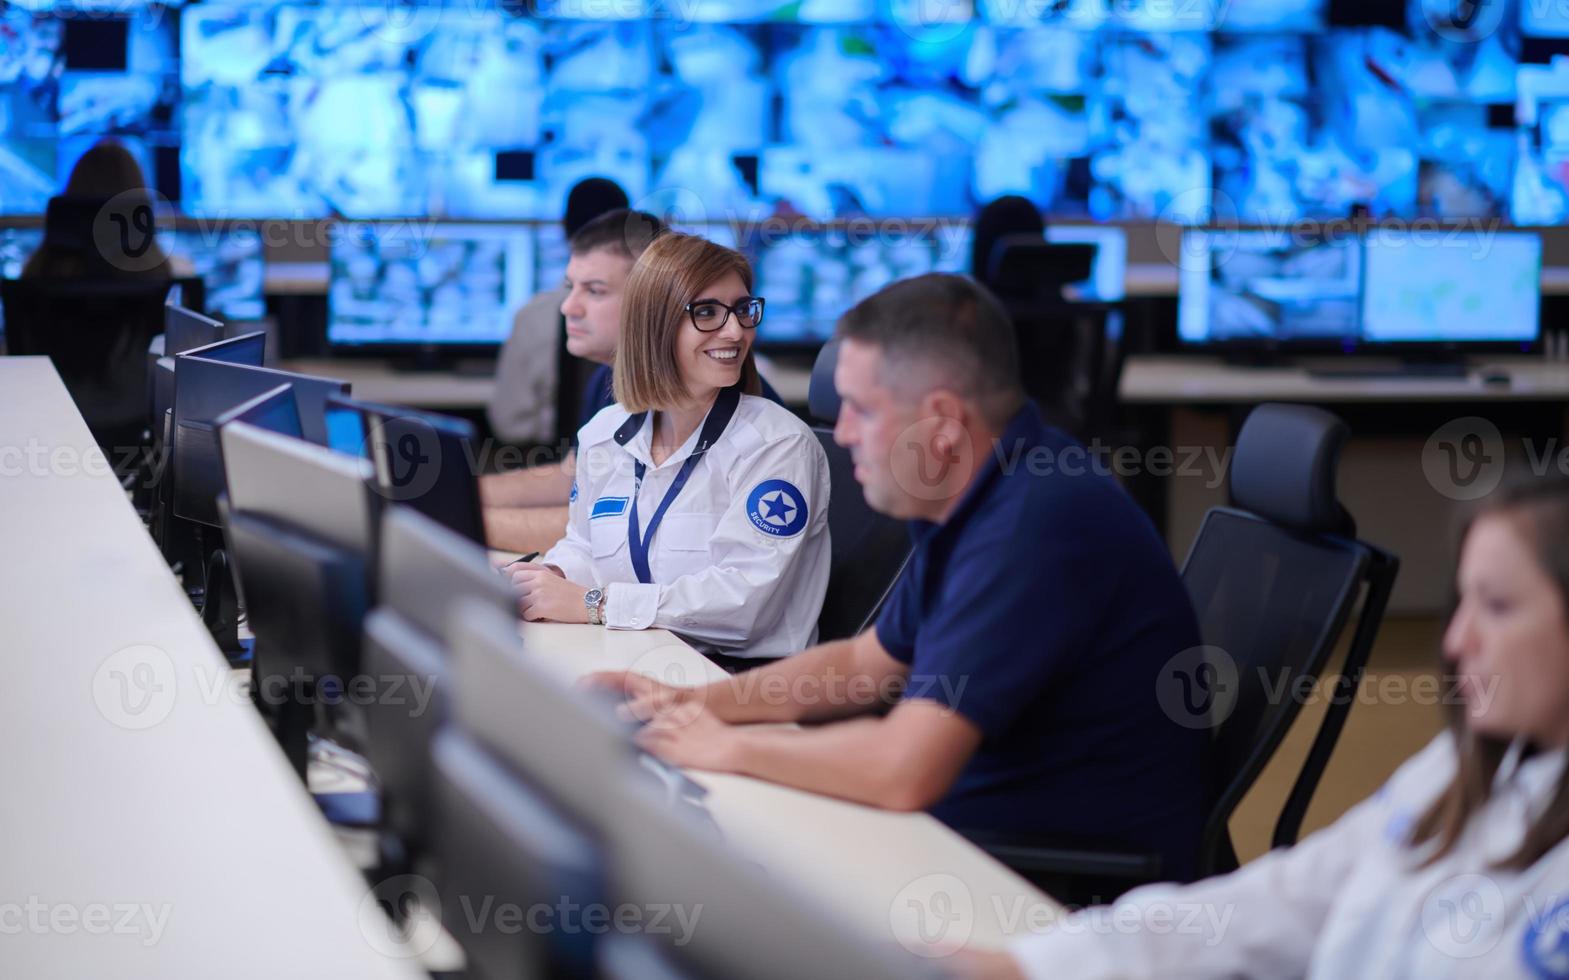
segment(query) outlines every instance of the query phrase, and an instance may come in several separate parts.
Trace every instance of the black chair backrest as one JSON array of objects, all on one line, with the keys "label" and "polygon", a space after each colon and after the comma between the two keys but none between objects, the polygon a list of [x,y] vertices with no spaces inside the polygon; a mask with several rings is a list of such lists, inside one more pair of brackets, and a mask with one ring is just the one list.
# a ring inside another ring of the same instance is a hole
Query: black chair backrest
[{"label": "black chair backrest", "polygon": [[100,446],[134,445],[146,423],[148,391],[147,354],[150,341],[163,331],[164,301],[171,281],[30,279],[0,281],[0,299],[3,303],[7,354],[49,356]]},{"label": "black chair backrest", "polygon": [[986,271],[985,284],[1004,301],[1016,300],[1046,302],[1061,301],[1062,287],[1091,279],[1098,246],[1090,243],[1049,243],[1039,235],[1006,235],[994,244]]},{"label": "black chair backrest", "polygon": [[[1303,704],[1293,693],[1302,678],[1316,679],[1323,670],[1364,587],[1394,559],[1351,536],[1351,522],[1335,496],[1335,472],[1348,429],[1337,417],[1311,407],[1265,404],[1250,414],[1239,435],[1230,478],[1234,507],[1214,508],[1207,514],[1181,572],[1198,617],[1206,654],[1183,669],[1191,674],[1185,705],[1197,723],[1207,723],[1213,730],[1213,806],[1207,822],[1201,865],[1204,874],[1227,870],[1235,864],[1226,827],[1232,811],[1273,754]],[[1343,718],[1342,712],[1312,772],[1306,766],[1296,792],[1310,796]],[[1383,595],[1375,599],[1371,586],[1362,626],[1375,630],[1394,572],[1389,568]],[[1348,661],[1345,675],[1360,671],[1361,664]],[[1370,645],[1372,632],[1359,628],[1358,635]],[[1365,662],[1366,648],[1352,654]]]},{"label": "black chair backrest", "polygon": [[[903,569],[914,546],[904,523],[874,511],[867,503],[853,472],[853,464],[849,451],[834,442],[831,426],[813,428],[828,459],[832,500],[828,516],[831,545],[830,578],[818,624],[819,642],[854,636],[870,625]],[[838,416],[839,401],[832,382],[839,341],[833,340],[824,345],[813,368],[808,398],[811,414],[830,423]]]},{"label": "black chair backrest", "polygon": [[1037,235],[1014,235],[1000,238],[993,247],[985,283],[998,295],[1016,328],[1022,377],[1027,393],[1038,403],[1049,422],[1087,442],[1111,427],[1121,372],[1120,346],[1108,335],[1108,321],[1118,304],[1070,301],[1062,296],[1062,287],[1091,278],[1097,246],[1090,244],[1046,243]]}]

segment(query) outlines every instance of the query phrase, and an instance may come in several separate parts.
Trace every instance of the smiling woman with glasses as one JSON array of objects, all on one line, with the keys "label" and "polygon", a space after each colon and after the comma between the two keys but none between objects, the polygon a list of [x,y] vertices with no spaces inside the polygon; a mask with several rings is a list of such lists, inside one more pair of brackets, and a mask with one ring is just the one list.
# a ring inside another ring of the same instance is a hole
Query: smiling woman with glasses
[{"label": "smiling woman with glasses", "polygon": [[618,629],[667,628],[681,634],[724,666],[742,667],[799,651],[814,641],[829,568],[827,460],[812,431],[789,411],[762,397],[751,345],[766,308],[763,298],[753,295],[753,269],[742,254],[695,236],[669,233],[656,238],[639,258],[625,286],[613,385],[616,404],[604,409],[580,430],[577,473],[566,536],[537,563],[513,566],[524,618],[596,624]]}]

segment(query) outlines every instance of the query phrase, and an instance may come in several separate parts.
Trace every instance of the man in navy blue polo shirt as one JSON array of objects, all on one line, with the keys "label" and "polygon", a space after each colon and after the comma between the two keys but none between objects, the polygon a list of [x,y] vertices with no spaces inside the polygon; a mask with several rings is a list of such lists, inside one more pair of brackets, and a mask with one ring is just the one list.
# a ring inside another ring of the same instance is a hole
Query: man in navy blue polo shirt
[{"label": "man in navy blue polo shirt", "polygon": [[[1046,425],[1022,392],[1013,327],[994,297],[966,277],[933,274],[893,284],[844,314],[835,383],[843,402],[834,437],[852,452],[856,476],[872,508],[911,521],[916,550],[873,629],[703,688],[678,690],[629,674],[601,675],[600,682],[631,694],[634,712],[655,718],[639,735],[646,748],[678,764],[743,773],[861,802],[895,809],[927,809],[956,828],[1039,834],[1063,844],[1160,852],[1168,878],[1193,875],[1206,797],[1206,736],[1167,716],[1157,696],[1157,680],[1169,660],[1201,643],[1193,610],[1163,543],[1148,519],[1110,477],[1096,473],[1078,443]],[[745,722],[839,722],[801,729],[759,728]]]}]

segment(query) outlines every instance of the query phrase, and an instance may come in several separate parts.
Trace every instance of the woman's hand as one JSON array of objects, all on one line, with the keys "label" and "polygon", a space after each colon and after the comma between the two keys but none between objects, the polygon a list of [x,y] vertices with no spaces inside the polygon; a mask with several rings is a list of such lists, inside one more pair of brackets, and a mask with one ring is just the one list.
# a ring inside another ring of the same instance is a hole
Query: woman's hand
[{"label": "woman's hand", "polygon": [[528,621],[550,621],[566,623],[586,624],[588,620],[583,598],[589,589],[583,586],[566,580],[556,567],[529,563],[511,566],[511,580],[520,597],[519,604],[521,617]]}]

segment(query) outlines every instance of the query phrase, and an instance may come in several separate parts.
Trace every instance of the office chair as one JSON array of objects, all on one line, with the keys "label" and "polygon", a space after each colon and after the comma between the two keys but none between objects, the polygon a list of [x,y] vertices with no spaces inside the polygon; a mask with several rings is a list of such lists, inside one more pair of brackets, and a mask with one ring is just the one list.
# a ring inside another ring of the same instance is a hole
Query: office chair
[{"label": "office chair", "polygon": [[849,451],[834,442],[832,422],[838,418],[840,404],[833,380],[839,342],[836,338],[825,344],[814,363],[809,388],[809,410],[814,417],[830,424],[813,428],[829,463],[831,501],[828,516],[831,545],[830,576],[818,626],[818,642],[855,636],[872,623],[913,551],[913,544],[905,524],[871,509],[853,475],[853,464]]},{"label": "office chair", "polygon": [[1083,441],[1109,436],[1115,423],[1123,351],[1108,330],[1111,315],[1122,308],[1117,302],[1067,300],[1062,294],[1065,286],[1091,279],[1097,248],[1094,244],[1047,243],[1038,235],[1009,235],[994,243],[983,281],[1000,299],[1014,324],[1019,346],[1021,372],[1026,391],[1040,405],[1049,422]]},{"label": "office chair", "polygon": [[[1239,433],[1230,476],[1232,506],[1212,508],[1206,515],[1181,572],[1197,613],[1202,639],[1234,662],[1238,682],[1234,699],[1209,698],[1193,714],[1209,714],[1212,793],[1200,844],[1199,876],[1228,872],[1238,866],[1227,826],[1232,813],[1278,747],[1302,706],[1297,698],[1279,695],[1321,675],[1360,600],[1361,609],[1331,703],[1274,828],[1273,847],[1294,844],[1310,801],[1344,725],[1355,688],[1359,685],[1399,568],[1399,558],[1356,538],[1354,523],[1335,495],[1339,456],[1349,430],[1340,419],[1318,408],[1264,403],[1251,412]],[[1117,892],[1163,877],[1159,856],[1076,851],[977,834],[973,839],[1018,871],[1054,882],[1074,900],[1107,897],[1082,891],[1085,882]]]},{"label": "office chair", "polygon": [[14,355],[42,355],[50,358],[96,441],[116,465],[142,444],[147,418],[149,342],[163,330],[165,297],[173,282],[102,279],[26,279],[0,281],[0,300],[3,304],[7,354]]}]

